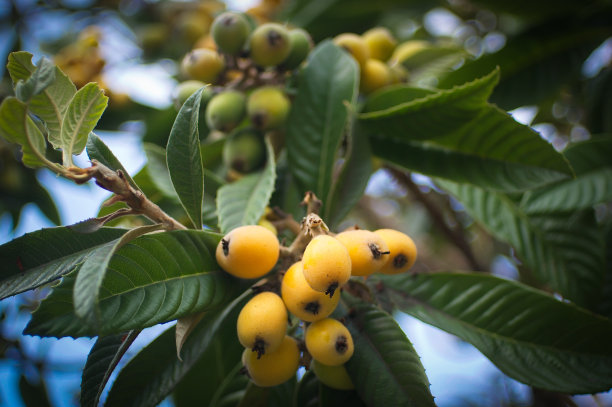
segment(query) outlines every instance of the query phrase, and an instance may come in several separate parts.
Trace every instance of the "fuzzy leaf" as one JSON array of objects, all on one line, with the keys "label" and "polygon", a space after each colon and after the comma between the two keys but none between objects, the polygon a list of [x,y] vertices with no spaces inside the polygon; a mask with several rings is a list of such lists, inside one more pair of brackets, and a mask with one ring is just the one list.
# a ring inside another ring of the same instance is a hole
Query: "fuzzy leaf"
[{"label": "fuzzy leaf", "polygon": [[46,147],[45,140],[41,132],[28,115],[26,105],[14,97],[6,97],[0,106],[0,136],[10,142],[20,144],[23,153],[22,162],[29,167],[34,168],[47,165],[43,161],[45,155]]},{"label": "fuzzy leaf", "polygon": [[27,80],[20,80],[15,87],[15,93],[19,100],[26,103],[34,96],[38,95],[42,92],[54,82],[56,69],[52,62],[49,59],[42,57],[39,63],[32,75]]}]

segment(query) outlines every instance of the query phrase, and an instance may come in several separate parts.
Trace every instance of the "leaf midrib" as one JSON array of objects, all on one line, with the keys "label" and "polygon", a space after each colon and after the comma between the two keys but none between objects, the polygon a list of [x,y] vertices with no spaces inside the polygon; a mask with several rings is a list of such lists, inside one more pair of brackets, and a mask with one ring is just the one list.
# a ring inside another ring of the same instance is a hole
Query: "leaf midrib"
[{"label": "leaf midrib", "polygon": [[[78,133],[90,112],[93,105],[97,102],[99,97],[103,92],[98,88],[94,93],[94,97],[89,97],[89,101],[85,109],[79,109],[80,117],[77,121],[77,125],[73,129],[74,131],[70,134],[66,134],[69,142],[67,146],[68,147],[67,151],[71,154],[74,153],[73,149],[76,142]],[[64,133],[64,126],[62,122],[62,133]]]}]

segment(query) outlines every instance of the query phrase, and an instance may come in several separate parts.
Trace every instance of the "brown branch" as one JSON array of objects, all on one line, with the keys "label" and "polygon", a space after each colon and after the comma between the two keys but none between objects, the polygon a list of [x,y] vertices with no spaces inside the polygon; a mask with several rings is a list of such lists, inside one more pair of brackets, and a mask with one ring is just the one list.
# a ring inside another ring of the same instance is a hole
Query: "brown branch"
[{"label": "brown branch", "polygon": [[423,204],[437,228],[459,249],[466,259],[470,266],[475,271],[483,271],[484,269],[480,264],[474,255],[470,246],[465,236],[460,228],[454,229],[450,228],[444,219],[443,213],[433,201],[423,193],[415,183],[411,179],[409,175],[404,172],[391,167],[385,167],[397,181],[409,191],[414,197],[418,201]]},{"label": "brown branch", "polygon": [[115,195],[109,200],[113,202],[121,201],[128,205],[130,214],[139,214],[144,216],[156,223],[162,224],[165,230],[169,230],[186,229],[186,227],[167,214],[157,205],[148,199],[142,192],[131,185],[121,170],[114,171],[96,160],[92,160],[92,166],[84,169],[71,167],[67,177],[78,183],[83,183],[92,178],[95,179],[96,184],[102,188],[111,192]]}]

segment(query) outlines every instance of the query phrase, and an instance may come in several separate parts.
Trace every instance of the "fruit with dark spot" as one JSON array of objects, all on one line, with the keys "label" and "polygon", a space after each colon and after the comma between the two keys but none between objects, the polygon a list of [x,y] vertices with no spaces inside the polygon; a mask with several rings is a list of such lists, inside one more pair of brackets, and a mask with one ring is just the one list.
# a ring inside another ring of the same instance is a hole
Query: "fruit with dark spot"
[{"label": "fruit with dark spot", "polygon": [[334,237],[326,235],[318,235],[313,238],[307,246],[304,252],[302,260],[303,266],[303,273],[306,281],[316,291],[323,292],[333,298],[334,292],[348,281],[351,275],[351,260],[348,251],[344,245]]},{"label": "fruit with dark spot", "polygon": [[340,322],[331,318],[327,318],[314,322],[306,329],[305,336],[305,341],[306,347],[313,358],[321,363],[330,366],[338,366],[343,364],[350,359],[354,351],[354,346],[351,334],[347,328]]},{"label": "fruit with dark spot", "polygon": [[313,42],[309,34],[305,30],[298,28],[289,31],[290,49],[289,55],[286,58],[281,64],[282,68],[289,70],[295,69],[305,60],[313,46]]},{"label": "fruit with dark spot", "polygon": [[250,24],[242,14],[229,11],[223,13],[216,17],[211,26],[211,34],[217,46],[220,51],[232,55],[238,55],[242,50],[251,32]]},{"label": "fruit with dark spot", "polygon": [[312,289],[306,281],[303,274],[302,262],[296,262],[288,269],[283,277],[281,288],[281,295],[286,306],[291,313],[300,319],[309,322],[313,322],[327,317],[335,310],[340,298],[340,292],[337,290],[331,298],[323,293]]},{"label": "fruit with dark spot", "polygon": [[242,92],[235,90],[228,90],[217,94],[210,100],[206,109],[206,122],[209,128],[227,132],[233,130],[242,120],[245,116],[246,110],[246,97]]},{"label": "fruit with dark spot", "polygon": [[388,246],[390,253],[385,264],[380,271],[385,274],[396,274],[404,272],[411,268],[415,263],[417,255],[417,249],[413,240],[405,234],[399,231],[391,229],[380,229],[373,232],[382,237]]},{"label": "fruit with dark spot", "polygon": [[278,259],[280,246],[277,237],[269,230],[262,226],[256,225],[246,225],[234,229],[224,236],[219,243],[216,249],[216,259],[220,267],[225,271],[239,278],[252,279],[261,277],[273,269]]},{"label": "fruit with dark spot", "polygon": [[300,357],[300,353],[296,339],[285,335],[279,347],[276,351],[271,351],[257,358],[255,354],[247,349],[243,352],[242,359],[244,366],[251,381],[258,386],[263,387],[269,387],[281,384],[294,377],[299,366]]},{"label": "fruit with dark spot", "polygon": [[282,300],[277,294],[270,292],[263,292],[250,299],[240,311],[237,322],[237,333],[239,341],[243,346],[256,354],[256,358],[260,358],[267,353],[276,351],[283,341],[286,333],[287,321],[287,312],[284,304]]},{"label": "fruit with dark spot", "polygon": [[288,31],[284,26],[277,23],[264,23],[255,29],[251,35],[249,43],[250,56],[254,63],[262,67],[269,67],[278,65],[287,58],[291,50],[290,40]]},{"label": "fruit with dark spot", "polygon": [[223,159],[226,166],[242,174],[249,173],[259,168],[264,164],[266,156],[266,150],[263,135],[251,128],[247,128],[236,131],[227,138],[223,148]]},{"label": "fruit with dark spot", "polygon": [[280,88],[271,86],[264,86],[253,91],[249,96],[247,103],[247,114],[252,124],[257,128],[263,130],[268,130],[277,128],[283,125],[288,115],[291,105],[289,100]]},{"label": "fruit with dark spot", "polygon": [[353,276],[366,276],[371,274],[380,270],[386,262],[390,250],[384,240],[379,235],[367,230],[351,230],[340,233],[335,236],[348,250],[351,260],[351,272]]},{"label": "fruit with dark spot", "polygon": [[195,49],[185,55],[181,63],[181,69],[184,75],[190,79],[193,79],[201,81],[205,83],[214,83],[225,66],[225,64],[223,60],[216,51],[202,48],[203,49]]}]

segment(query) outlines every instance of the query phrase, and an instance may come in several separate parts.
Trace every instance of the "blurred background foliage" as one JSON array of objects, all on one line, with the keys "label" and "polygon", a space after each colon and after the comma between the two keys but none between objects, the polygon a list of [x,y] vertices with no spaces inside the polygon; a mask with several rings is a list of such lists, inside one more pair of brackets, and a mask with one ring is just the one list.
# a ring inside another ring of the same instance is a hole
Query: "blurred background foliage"
[{"label": "blurred background foliage", "polygon": [[[360,33],[380,25],[389,28],[403,48],[400,60],[408,71],[410,84],[425,87],[448,88],[486,74],[499,65],[502,77],[490,100],[534,128],[560,151],[577,142],[612,132],[612,2],[608,0],[521,0],[513,1],[491,0],[268,0],[224,3],[219,1],[75,0],[0,0],[0,59],[5,62],[10,51],[24,50],[52,57],[79,87],[93,81],[100,83],[111,100],[98,126],[106,134],[136,134],[145,145],[148,164],[133,176],[146,194],[169,213],[181,213],[178,201],[168,196],[157,174],[160,155],[156,146],[164,147],[177,111],[172,101],[172,90],[181,79],[177,62],[192,48],[213,46],[208,31],[215,14],[227,8],[246,10],[257,21],[276,20],[307,29],[316,42],[344,32]],[[456,201],[435,188],[426,177],[413,174],[400,184],[374,161],[375,172],[365,195],[346,219],[345,224],[359,223],[363,228],[388,227],[409,231],[419,244],[420,258],[415,270],[464,269],[489,271],[515,279],[519,265],[510,247],[497,241],[473,221]],[[59,212],[35,170],[24,167],[18,159],[18,148],[0,140],[0,219],[17,228],[24,206],[34,203],[51,223],[61,224]],[[19,384],[26,406],[47,405],[43,372],[53,368],[44,356],[27,353],[18,336],[5,327],[17,318],[16,310],[30,310],[42,294],[28,293],[0,306],[3,329],[0,344],[1,357],[19,361],[22,377]],[[0,100],[10,95],[12,87],[3,62],[1,66]],[[596,206],[597,221],[610,223],[610,203]],[[211,186],[216,181],[213,173],[220,157],[220,153],[206,158]],[[544,403],[550,395],[533,392],[531,400],[534,405],[564,405]],[[204,143],[214,143],[203,123],[200,134]],[[509,393],[498,405],[515,405],[516,399]],[[491,405],[468,402],[458,400],[456,405]],[[205,204],[214,205],[212,194]]]}]

